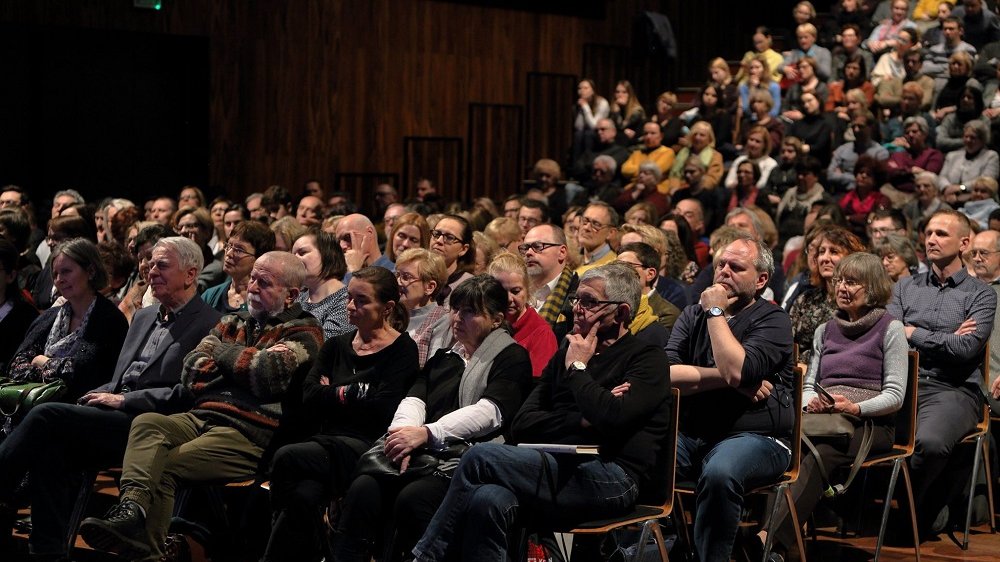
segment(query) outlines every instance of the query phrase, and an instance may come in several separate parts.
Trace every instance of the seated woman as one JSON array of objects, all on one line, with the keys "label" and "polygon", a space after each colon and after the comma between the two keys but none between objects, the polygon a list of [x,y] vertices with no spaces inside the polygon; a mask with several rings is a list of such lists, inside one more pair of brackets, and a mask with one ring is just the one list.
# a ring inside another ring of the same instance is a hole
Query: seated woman
[{"label": "seated woman", "polygon": [[810,363],[813,346],[813,336],[817,327],[832,319],[834,308],[832,297],[834,289],[833,282],[834,272],[841,259],[856,252],[864,252],[866,248],[859,238],[844,228],[831,226],[818,233],[812,241],[816,249],[813,257],[817,268],[810,273],[811,288],[801,293],[791,306],[789,314],[791,320],[794,340],[799,346],[801,362]]},{"label": "seated woman", "polygon": [[506,331],[504,319],[509,303],[508,295],[499,281],[487,275],[470,278],[458,286],[449,297],[456,344],[451,350],[441,350],[430,358],[393,417],[385,442],[385,456],[402,470],[399,477],[357,476],[347,490],[334,539],[334,557],[339,562],[355,562],[370,559],[370,549],[377,538],[382,538],[382,527],[391,521],[396,526],[395,551],[409,552],[422,534],[445,494],[458,459],[444,459],[433,475],[407,477],[405,473],[412,452],[439,450],[463,442],[472,443],[504,439],[513,417],[532,386],[531,363],[528,353]]},{"label": "seated woman", "polygon": [[652,116],[650,120],[660,125],[663,138],[661,142],[662,146],[673,147],[678,144],[684,133],[685,121],[676,113],[675,108],[678,103],[678,99],[675,93],[668,91],[662,93],[657,97],[656,104],[656,114]]},{"label": "seated woman", "polygon": [[987,124],[981,120],[975,118],[964,125],[962,137],[963,150],[953,150],[945,155],[945,161],[940,176],[948,185],[944,190],[944,198],[946,202],[950,198],[966,193],[960,187],[969,184],[976,178],[982,176],[997,177],[1000,172],[1000,158],[996,152],[987,148],[990,140],[990,131]]},{"label": "seated woman", "polygon": [[297,299],[302,308],[317,318],[323,327],[324,337],[327,340],[351,330],[351,326],[348,322],[348,312],[347,307],[348,291],[342,280],[346,273],[347,266],[340,246],[335,236],[325,232],[316,227],[312,227],[294,242],[291,251],[304,265],[307,273],[304,290],[300,293]]},{"label": "seated woman", "polygon": [[685,164],[690,157],[697,157],[705,168],[704,172],[701,177],[700,188],[712,190],[721,183],[724,171],[722,155],[715,148],[715,134],[711,125],[705,121],[698,121],[691,125],[689,133],[681,141],[683,148],[678,152],[668,175],[667,180],[671,193],[681,189],[686,183],[683,177]]},{"label": "seated woman", "polygon": [[651,225],[655,224],[657,219],[660,215],[654,206],[645,202],[639,202],[628,208],[624,215],[624,222],[622,226],[626,224],[631,225],[641,225],[639,224]]},{"label": "seated woman", "polygon": [[742,84],[747,80],[750,63],[759,56],[763,56],[769,70],[768,74],[771,81],[777,83],[783,78],[782,71],[783,59],[782,55],[773,49],[772,32],[766,27],[758,25],[752,37],[754,50],[746,52],[741,61],[740,70],[735,78],[738,83]]},{"label": "seated woman", "polygon": [[[902,407],[907,381],[907,343],[902,323],[887,313],[885,307],[892,295],[892,285],[877,256],[861,252],[845,257],[837,266],[832,281],[837,310],[829,321],[817,327],[812,339],[811,358],[804,382],[803,404],[806,413],[844,413],[873,423],[871,454],[891,450],[894,438],[894,414]],[[783,508],[779,514],[776,535],[777,550],[796,544],[794,534],[809,517],[828,485],[843,482],[837,478],[838,472],[848,468],[855,461],[865,431],[859,426],[851,439],[812,437],[819,456],[803,453],[799,479],[792,486],[799,521],[794,526]],[[824,482],[818,466],[819,461],[833,482]],[[816,390],[819,384],[834,398],[832,402]]]},{"label": "seated woman", "polygon": [[867,79],[867,72],[864,59],[859,52],[847,58],[844,64],[844,79],[829,83],[829,96],[826,101],[826,112],[847,112],[846,94],[851,90],[860,89],[865,95],[869,106],[874,101],[875,88]]},{"label": "seated woman", "polygon": [[107,276],[96,244],[83,238],[75,238],[62,243],[55,248],[50,259],[54,285],[65,304],[57,302],[33,321],[9,366],[9,377],[18,382],[49,382],[60,378],[67,384],[68,392],[62,399],[73,403],[86,392],[107,382],[113,373],[129,324],[117,307],[98,293],[107,284]]},{"label": "seated woman", "polygon": [[627,185],[615,201],[614,206],[619,213],[623,213],[637,203],[643,202],[652,205],[656,210],[656,218],[670,210],[670,199],[659,191],[658,186],[661,182],[662,173],[658,165],[654,162],[645,162],[639,165],[639,171],[634,181]]},{"label": "seated woman", "polygon": [[794,121],[802,119],[805,114],[804,99],[804,94],[812,94],[816,96],[821,106],[825,104],[829,96],[829,90],[826,84],[819,79],[816,73],[817,65],[816,60],[811,57],[805,57],[797,63],[799,70],[799,79],[787,91],[782,105],[783,111],[782,116],[789,120]]},{"label": "seated woman", "polygon": [[473,235],[476,251],[476,255],[474,267],[471,273],[474,275],[480,275],[485,273],[488,266],[493,257],[501,251],[499,246],[494,239],[480,231],[474,231]]},{"label": "seated woman", "polygon": [[540,377],[543,370],[558,348],[558,344],[551,326],[542,318],[528,302],[530,282],[524,258],[506,251],[497,255],[488,267],[487,273],[497,279],[508,293],[509,303],[505,316],[516,342],[528,351],[532,365],[532,373],[535,378]]},{"label": "seated woman", "polygon": [[441,255],[444,259],[448,275],[446,284],[439,292],[437,298],[438,304],[445,303],[451,291],[464,281],[472,277],[471,271],[475,264],[475,246],[471,227],[466,219],[458,215],[449,214],[443,216],[435,225],[430,232],[431,250]]},{"label": "seated woman", "polygon": [[770,137],[771,151],[769,155],[775,158],[778,154],[778,150],[784,137],[785,125],[783,120],[771,115],[771,111],[775,104],[775,100],[781,98],[773,98],[770,93],[763,91],[752,92],[749,102],[750,113],[743,116],[739,126],[740,133],[737,142],[736,149],[741,151],[745,148],[749,132],[756,126],[764,126]]},{"label": "seated woman", "polygon": [[247,289],[252,268],[256,258],[275,249],[275,233],[260,221],[244,221],[234,227],[225,247],[225,257],[223,263],[223,271],[229,276],[225,282],[207,289],[200,297],[213,308],[225,314],[247,309]]},{"label": "seated woman", "polygon": [[906,70],[904,62],[905,56],[916,44],[918,40],[917,32],[912,29],[901,29],[897,35],[896,42],[892,49],[879,56],[875,65],[871,72],[870,79],[877,90],[882,83],[892,80],[903,81],[906,77]]},{"label": "seated woman", "polygon": [[989,218],[992,212],[1000,208],[997,201],[998,181],[992,177],[982,176],[974,179],[969,187],[971,196],[961,209],[962,213],[984,230],[989,228]]},{"label": "seated woman", "polygon": [[[698,103],[690,110],[681,115],[691,124],[698,122],[707,122],[712,128],[715,138],[715,147],[721,151],[723,146],[729,145],[730,150],[732,146],[732,122],[733,116],[726,111],[726,99],[722,89],[711,82],[703,86],[697,97]],[[679,143],[684,145],[683,140]]]},{"label": "seated woman", "polygon": [[983,90],[982,85],[972,77],[973,69],[973,59],[969,53],[958,51],[950,56],[948,62],[948,77],[944,84],[936,89],[936,95],[932,104],[932,116],[940,124],[948,114],[953,113],[957,110],[965,89],[970,83],[978,88],[978,95],[980,99],[979,110],[982,111],[984,103],[982,98]]},{"label": "seated woman", "polygon": [[420,368],[440,349],[450,348],[453,340],[449,311],[447,306],[437,304],[434,299],[440,288],[444,286],[447,276],[443,258],[439,255],[424,248],[411,248],[398,255],[396,261],[396,278],[399,284],[401,302],[408,310],[410,319],[407,331],[417,346]]},{"label": "seated woman", "polygon": [[430,243],[430,230],[425,218],[420,214],[413,212],[408,212],[396,218],[389,233],[385,248],[385,256],[395,263],[397,259],[405,250],[413,248],[428,248]]},{"label": "seated woman", "polygon": [[[32,323],[38,316],[38,311],[29,303],[25,299],[17,281],[17,265],[19,253],[13,243],[0,237],[0,296],[0,310],[8,310],[0,319],[0,333],[7,334],[25,334]],[[16,337],[5,337],[0,340],[0,376],[7,376],[8,364],[22,341]]]},{"label": "seated woman", "polygon": [[149,272],[152,249],[155,244],[162,238],[175,235],[169,228],[159,223],[149,221],[136,223],[129,233],[129,243],[128,248],[136,259],[137,267],[132,277],[132,283],[119,303],[118,308],[123,314],[129,323],[137,310],[151,305],[158,304],[149,287]]},{"label": "seated woman", "polygon": [[983,115],[982,89],[977,82],[971,81],[963,87],[957,103],[957,108],[953,107],[951,112],[944,116],[937,126],[935,147],[942,152],[946,153],[960,149],[963,144],[963,133],[965,125],[973,121],[981,121],[989,127],[990,123],[989,119]]},{"label": "seated woman", "polygon": [[821,112],[821,103],[818,97],[811,93],[804,93],[801,98],[803,106],[803,115],[801,119],[792,123],[791,127],[787,131],[787,135],[796,137],[802,140],[802,148],[804,152],[814,156],[822,162],[829,162],[831,157],[833,132],[830,125]]},{"label": "seated woman", "polygon": [[709,73],[709,83],[716,87],[716,90],[720,98],[720,105],[727,113],[731,121],[735,117],[739,103],[739,96],[737,87],[737,83],[733,78],[729,64],[723,57],[716,57],[710,61],[708,69]]},{"label": "seated woman", "polygon": [[274,523],[263,560],[319,560],[323,553],[324,527],[320,512],[330,499],[341,496],[349,485],[358,459],[384,431],[395,409],[418,373],[416,346],[406,332],[407,314],[400,302],[399,288],[392,273],[382,267],[367,267],[354,273],[348,287],[352,331],[326,340],[303,384],[303,405],[321,425],[320,432],[307,441],[280,447],[272,461],[270,496]]},{"label": "seated woman", "polygon": [[645,111],[637,98],[631,83],[627,80],[623,80],[616,83],[610,117],[620,132],[625,138],[625,145],[638,143],[641,139],[642,126],[646,119]]},{"label": "seated woman", "polygon": [[225,275],[221,258],[217,260],[209,245],[214,231],[214,227],[211,216],[206,209],[199,207],[183,207],[174,215],[175,231],[195,242],[202,250],[204,266],[197,280],[198,289],[199,293],[224,281]]},{"label": "seated woman", "polygon": [[725,187],[732,189],[737,186],[737,179],[736,172],[740,164],[744,162],[751,162],[757,166],[759,171],[756,186],[763,189],[766,185],[768,178],[773,169],[777,167],[777,162],[770,156],[772,139],[768,131],[765,127],[758,125],[751,128],[747,135],[743,153],[734,160],[731,165],[724,183]]},{"label": "seated woman", "polygon": [[903,277],[909,276],[917,272],[919,267],[919,262],[913,242],[909,237],[895,233],[889,233],[881,238],[874,246],[873,253],[881,258],[883,268],[893,284]]},{"label": "seated woman", "polygon": [[886,168],[882,162],[866,154],[862,154],[858,159],[854,167],[855,189],[847,193],[840,199],[839,204],[854,233],[861,237],[865,236],[868,216],[872,212],[879,209],[888,209],[892,208],[890,200],[878,190],[886,181],[887,177]]},{"label": "seated woman", "polygon": [[746,160],[734,166],[737,179],[736,186],[728,190],[728,199],[726,207],[726,213],[738,207],[754,205],[761,209],[770,216],[774,216],[774,207],[769,198],[769,193],[758,187],[761,172],[756,163]]},{"label": "seated woman", "polygon": [[769,116],[776,117],[780,114],[780,87],[779,82],[773,79],[769,68],[767,59],[763,54],[749,60],[747,64],[747,76],[739,83],[738,90],[740,101],[740,107],[744,115],[752,113],[751,98],[754,93],[761,92],[767,92],[773,100],[772,107],[768,112]]}]

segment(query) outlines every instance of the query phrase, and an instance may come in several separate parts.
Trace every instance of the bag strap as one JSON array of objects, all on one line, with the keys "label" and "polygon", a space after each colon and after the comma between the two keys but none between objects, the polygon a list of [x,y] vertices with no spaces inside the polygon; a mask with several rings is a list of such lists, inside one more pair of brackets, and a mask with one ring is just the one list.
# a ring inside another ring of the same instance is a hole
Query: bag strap
[{"label": "bag strap", "polygon": [[840,484],[831,484],[830,479],[823,462],[820,454],[808,436],[803,435],[802,440],[815,460],[823,483],[823,496],[827,498],[833,498],[844,494],[856,476],[869,452],[874,439],[874,425],[872,420],[865,420],[863,428],[862,440],[846,480]]},{"label": "bag strap", "polygon": [[0,408],[0,414],[9,418],[15,417],[22,405],[26,395],[31,389],[27,388],[22,388],[18,393],[18,398],[15,405],[13,412],[7,412]]}]

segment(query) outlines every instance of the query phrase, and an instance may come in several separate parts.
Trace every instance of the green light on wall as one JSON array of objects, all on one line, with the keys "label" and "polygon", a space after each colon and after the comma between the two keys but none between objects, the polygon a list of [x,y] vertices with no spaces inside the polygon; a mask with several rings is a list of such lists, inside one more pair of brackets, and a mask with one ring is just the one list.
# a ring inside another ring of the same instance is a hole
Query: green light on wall
[{"label": "green light on wall", "polygon": [[133,7],[141,9],[149,9],[159,11],[162,9],[162,0],[133,0]]}]

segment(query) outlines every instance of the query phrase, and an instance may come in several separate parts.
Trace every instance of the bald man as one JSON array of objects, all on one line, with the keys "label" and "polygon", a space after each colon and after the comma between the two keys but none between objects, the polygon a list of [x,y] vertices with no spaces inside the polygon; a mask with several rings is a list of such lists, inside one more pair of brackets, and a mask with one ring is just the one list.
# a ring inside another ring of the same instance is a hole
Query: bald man
[{"label": "bald man", "polygon": [[395,271],[395,264],[381,253],[378,243],[378,237],[374,224],[363,214],[356,213],[345,216],[337,223],[336,236],[344,255],[348,271],[343,280],[345,284],[349,282],[353,272],[367,266],[376,266]]},{"label": "bald man", "polygon": [[224,316],[212,331],[185,358],[180,380],[194,405],[190,412],[168,415],[147,412],[133,421],[123,462],[120,503],[102,519],[91,517],[82,522],[80,532],[90,546],[131,559],[160,559],[173,508],[174,494],[179,483],[251,479],[281,420],[284,395],[292,380],[301,380],[311,366],[324,340],[321,324],[295,301],[307,274],[300,260],[288,252],[267,252],[255,260],[248,288],[248,310]]}]

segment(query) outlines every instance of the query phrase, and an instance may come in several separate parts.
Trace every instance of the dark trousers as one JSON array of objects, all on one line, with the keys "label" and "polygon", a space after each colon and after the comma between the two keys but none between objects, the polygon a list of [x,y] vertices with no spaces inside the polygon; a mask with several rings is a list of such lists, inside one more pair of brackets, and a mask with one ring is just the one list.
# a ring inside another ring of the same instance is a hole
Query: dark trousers
[{"label": "dark trousers", "polygon": [[81,471],[96,470],[120,465],[126,447],[132,416],[121,411],[59,403],[46,403],[33,408],[11,435],[0,446],[0,501],[8,501],[27,471],[31,473],[32,534],[28,543],[33,554],[56,554],[65,552],[69,516],[82,481]]},{"label": "dark trousers", "polygon": [[311,441],[284,446],[277,451],[272,461],[270,495],[273,523],[264,560],[297,560],[302,561],[319,560],[323,554],[322,510],[334,498],[341,496],[350,482],[357,460],[371,445],[367,442],[343,436],[321,436],[322,442]]},{"label": "dark trousers", "polygon": [[395,550],[409,552],[421,537],[445,496],[451,480],[441,476],[431,475],[402,483],[394,481],[390,478],[379,479],[365,475],[354,479],[348,490],[343,503],[343,509],[337,529],[334,552],[337,562],[359,562],[368,560],[369,556],[362,547],[364,543],[373,544],[382,538],[387,524],[394,524],[396,532]]},{"label": "dark trousers", "polygon": [[947,504],[954,489],[950,484],[942,485],[939,479],[944,473],[946,479],[957,480],[951,470],[947,470],[950,466],[964,474],[968,471],[967,460],[953,456],[955,445],[974,428],[981,415],[981,397],[977,389],[967,386],[955,387],[938,381],[921,378],[918,399],[916,440],[914,453],[910,459],[910,468],[913,481],[914,499],[921,528],[927,530],[943,506]]}]

